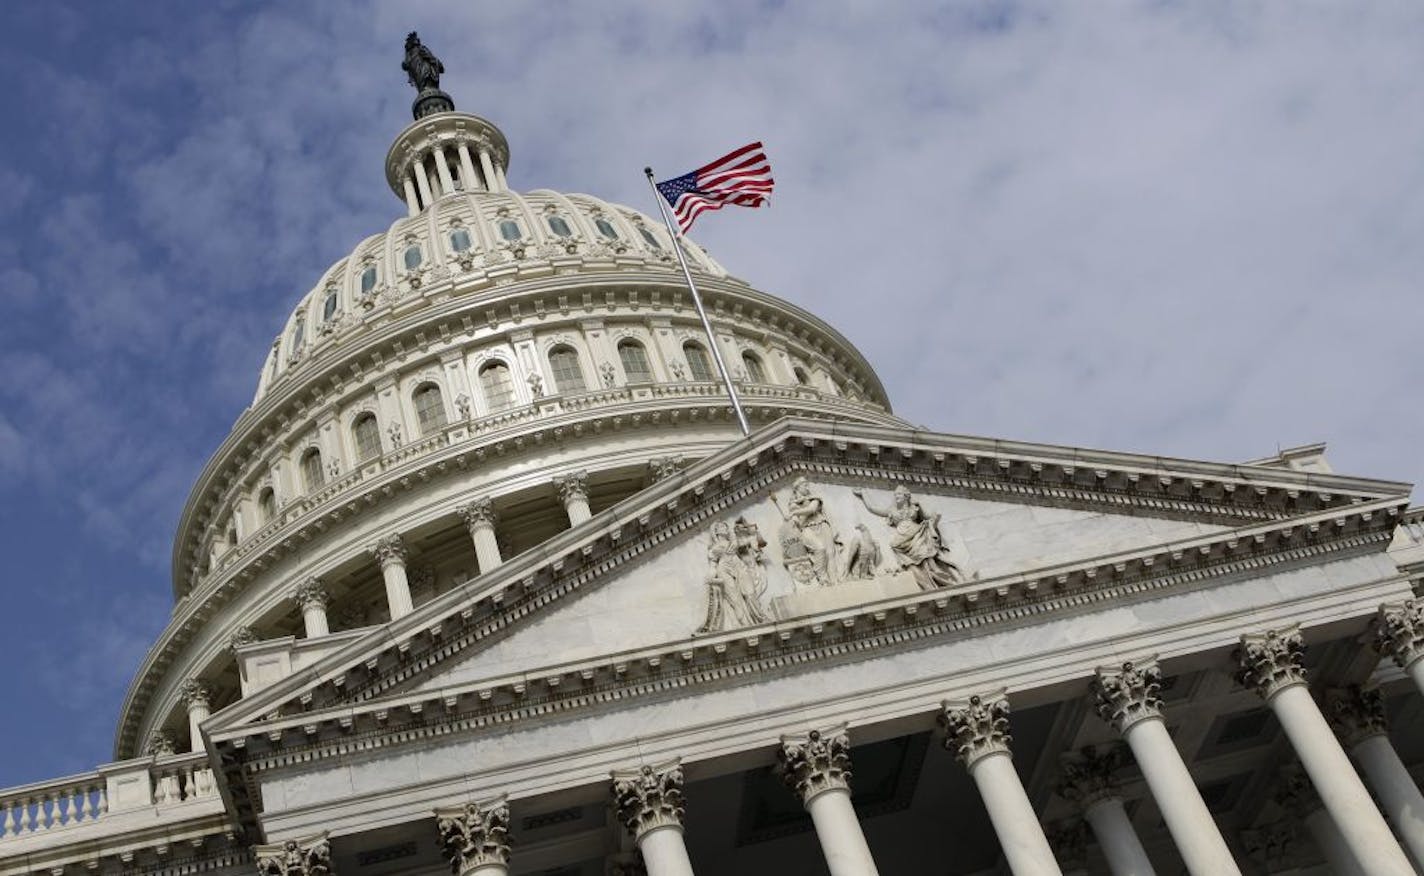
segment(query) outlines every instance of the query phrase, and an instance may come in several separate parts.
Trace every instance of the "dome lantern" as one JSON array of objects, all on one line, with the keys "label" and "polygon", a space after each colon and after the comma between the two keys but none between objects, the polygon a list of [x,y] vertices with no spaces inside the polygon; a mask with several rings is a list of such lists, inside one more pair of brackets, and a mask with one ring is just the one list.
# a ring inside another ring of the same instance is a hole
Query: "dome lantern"
[{"label": "dome lantern", "polygon": [[461,191],[507,192],[505,177],[510,152],[504,135],[493,123],[472,114],[456,112],[452,98],[439,88],[439,77],[445,68],[413,31],[407,36],[405,58],[401,66],[418,93],[411,109],[415,121],[397,137],[386,157],[387,180],[394,194],[406,202],[410,216],[414,216],[441,198]]}]

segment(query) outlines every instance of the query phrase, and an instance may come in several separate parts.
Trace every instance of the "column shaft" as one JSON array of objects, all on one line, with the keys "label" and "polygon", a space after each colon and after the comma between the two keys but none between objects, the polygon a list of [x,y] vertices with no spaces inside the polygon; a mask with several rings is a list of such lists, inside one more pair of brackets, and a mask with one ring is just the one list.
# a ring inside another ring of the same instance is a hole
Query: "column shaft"
[{"label": "column shaft", "polygon": [[1336,876],[1368,876],[1367,872],[1360,868],[1343,837],[1325,810],[1317,809],[1304,819],[1305,824],[1320,851],[1325,855],[1330,868]]},{"label": "column shaft", "polygon": [[443,195],[448,195],[455,191],[454,183],[449,168],[447,160],[442,148],[437,148],[432,151]]},{"label": "column shaft", "polygon": [[1090,826],[1107,860],[1113,876],[1153,876],[1154,871],[1150,861],[1127,815],[1121,797],[1106,797],[1088,806],[1084,812],[1084,818]]},{"label": "column shaft", "polygon": [[1195,876],[1239,876],[1240,872],[1230,852],[1161,719],[1154,717],[1137,721],[1125,730],[1126,740],[1189,872]]},{"label": "column shaft", "polygon": [[644,833],[638,838],[637,843],[649,876],[693,876],[693,871],[686,848],[681,828],[674,826],[664,826]]},{"label": "column shaft", "polygon": [[487,524],[471,527],[471,533],[478,561],[479,570],[482,574],[491,571],[502,563],[502,559],[496,535],[492,526]]},{"label": "column shaft", "polygon": [[968,768],[983,800],[1005,856],[1015,876],[1061,876],[1061,872],[1017,773],[1007,752],[999,752],[980,757]]},{"label": "column shaft", "polygon": [[429,185],[427,172],[423,159],[413,162],[412,171],[421,198],[422,206],[427,207],[435,202]]},{"label": "column shaft", "polygon": [[566,508],[571,527],[579,524],[591,518],[592,514],[586,497],[579,495],[569,497],[566,501]]},{"label": "column shaft", "polygon": [[508,188],[504,171],[501,166],[496,165],[494,168],[496,182],[498,186],[497,191],[506,191]]},{"label": "column shaft", "polygon": [[1405,844],[1420,872],[1424,872],[1424,797],[1386,735],[1380,733],[1364,738],[1353,747],[1352,752],[1390,820]]},{"label": "column shaft", "polygon": [[404,563],[388,562],[382,566],[382,571],[391,621],[413,612],[413,604]]},{"label": "column shaft", "polygon": [[498,184],[494,167],[489,152],[483,149],[479,151],[478,158],[484,177],[487,189],[492,192],[501,190]]},{"label": "column shaft", "polygon": [[412,217],[418,215],[421,209],[415,185],[411,177],[408,174],[403,181],[404,192],[408,208],[408,215]]},{"label": "column shaft", "polygon": [[325,607],[319,604],[309,604],[303,607],[302,613],[305,631],[305,637],[309,639],[327,635],[330,633]]},{"label": "column shaft", "polygon": [[849,789],[835,788],[816,795],[805,804],[812,819],[831,876],[878,876],[878,871],[873,860],[852,803]]},{"label": "column shaft", "polygon": [[196,752],[204,750],[204,747],[200,731],[200,724],[210,716],[210,706],[205,702],[190,702],[188,709],[188,715],[190,731],[191,751]]},{"label": "column shaft", "polygon": [[458,156],[466,191],[482,187],[488,189],[487,185],[482,186],[474,168],[467,143],[461,142],[457,145]]},{"label": "column shaft", "polygon": [[1267,702],[1280,722],[1330,816],[1357,860],[1373,876],[1411,876],[1414,871],[1304,684],[1296,683],[1281,687]]}]

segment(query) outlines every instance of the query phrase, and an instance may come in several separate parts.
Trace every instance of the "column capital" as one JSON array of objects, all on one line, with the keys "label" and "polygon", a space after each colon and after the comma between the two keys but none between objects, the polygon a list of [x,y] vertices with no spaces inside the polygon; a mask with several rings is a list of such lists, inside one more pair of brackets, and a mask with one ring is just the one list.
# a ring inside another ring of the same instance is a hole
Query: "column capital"
[{"label": "column capital", "polygon": [[1374,628],[1376,649],[1395,660],[1401,669],[1407,669],[1416,661],[1424,657],[1424,599],[1411,598],[1395,603],[1391,603],[1380,606]]},{"label": "column capital", "polygon": [[498,519],[497,513],[494,509],[492,499],[487,496],[456,507],[456,513],[460,515],[466,525],[471,531],[481,526],[494,526]]},{"label": "column capital", "polygon": [[1090,686],[1096,711],[1101,718],[1121,733],[1125,733],[1135,724],[1143,720],[1161,717],[1162,702],[1160,697],[1161,675],[1159,666],[1155,656],[1138,662],[1124,662],[1119,669],[1099,668]]},{"label": "column capital", "polygon": [[259,639],[252,627],[244,625],[235,628],[229,636],[228,641],[228,648],[235,651],[239,647],[259,641]]},{"label": "column capital", "polygon": [[558,492],[562,501],[566,503],[577,500],[587,501],[587,476],[586,472],[581,471],[553,479],[553,484]]},{"label": "column capital", "polygon": [[253,846],[259,876],[328,876],[331,872],[331,855],[326,831],[319,835],[272,844]]},{"label": "column capital", "polygon": [[180,699],[189,710],[199,707],[205,708],[209,707],[211,694],[209,686],[196,677],[186,679],[179,687],[178,694]]},{"label": "column capital", "polygon": [[1268,701],[1286,687],[1306,684],[1306,674],[1303,666],[1304,644],[1298,624],[1285,628],[1243,635],[1234,656],[1240,667],[1235,679],[1244,687],[1253,691]]},{"label": "column capital", "polygon": [[678,760],[657,767],[646,765],[632,771],[615,771],[612,775],[612,792],[618,818],[635,839],[640,841],[644,835],[659,828],[672,827],[681,830],[685,808],[683,794],[683,774]]},{"label": "column capital", "polygon": [[510,817],[505,795],[495,799],[436,809],[437,828],[441,838],[442,852],[456,874],[465,874],[486,866],[495,865],[507,867],[510,860],[510,848],[508,834]]},{"label": "column capital", "polygon": [[808,805],[814,797],[826,791],[838,789],[848,790],[851,776],[849,751],[850,744],[845,725],[824,730],[813,730],[803,737],[782,736],[779,750],[777,772],[789,788],[795,792],[804,804]]},{"label": "column capital", "polygon": [[946,749],[951,750],[965,767],[971,769],[982,758],[995,754],[1009,754],[1012,738],[1008,728],[1009,703],[1003,690],[991,693],[971,696],[967,702],[955,703],[947,701],[941,704],[940,720],[946,731],[944,742]]},{"label": "column capital", "polygon": [[1304,769],[1297,764],[1289,764],[1280,771],[1278,782],[1273,794],[1274,801],[1296,821],[1302,821],[1308,816],[1324,806]]},{"label": "column capital", "polygon": [[294,588],[290,598],[304,611],[315,608],[324,609],[329,605],[329,597],[320,579],[313,576],[309,576],[297,584]]},{"label": "column capital", "polygon": [[1080,809],[1085,811],[1098,802],[1120,796],[1114,775],[1126,764],[1125,752],[1121,745],[1105,746],[1086,746],[1071,756],[1063,758],[1061,765],[1061,776],[1056,789],[1060,796],[1078,805]]},{"label": "column capital", "polygon": [[1325,713],[1342,744],[1347,750],[1373,736],[1387,734],[1388,729],[1381,692],[1377,689],[1352,685],[1346,688],[1334,689],[1327,692]]},{"label": "column capital", "polygon": [[145,753],[151,756],[161,756],[172,755],[177,751],[173,738],[165,730],[155,730],[149,736],[145,748]]},{"label": "column capital", "polygon": [[399,565],[404,566],[408,553],[403,541],[397,533],[382,538],[366,548],[370,554],[377,559],[382,570],[391,565]]}]

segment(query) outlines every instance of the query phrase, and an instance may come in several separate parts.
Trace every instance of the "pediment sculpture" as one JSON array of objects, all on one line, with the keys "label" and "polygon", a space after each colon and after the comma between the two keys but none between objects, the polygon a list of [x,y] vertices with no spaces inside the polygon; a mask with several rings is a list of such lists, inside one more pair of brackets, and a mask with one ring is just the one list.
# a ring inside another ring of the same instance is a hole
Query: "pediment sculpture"
[{"label": "pediment sculpture", "polygon": [[872,514],[884,518],[893,531],[890,543],[891,551],[900,568],[911,572],[920,590],[929,591],[963,582],[966,577],[945,546],[940,532],[940,513],[926,513],[907,487],[902,484],[895,487],[890,505],[883,506],[872,502],[859,490],[851,491]]},{"label": "pediment sculpture", "polygon": [[765,602],[767,587],[763,553],[766,543],[755,524],[740,516],[732,525],[722,520],[714,524],[707,554],[707,616],[698,633],[716,632],[765,623],[771,618]]}]

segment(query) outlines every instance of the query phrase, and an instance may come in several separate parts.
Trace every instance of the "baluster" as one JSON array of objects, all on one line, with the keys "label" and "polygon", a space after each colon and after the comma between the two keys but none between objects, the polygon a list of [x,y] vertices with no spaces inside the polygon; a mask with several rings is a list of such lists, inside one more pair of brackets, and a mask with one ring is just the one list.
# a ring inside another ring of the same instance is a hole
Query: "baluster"
[{"label": "baluster", "polygon": [[16,803],[13,799],[5,802],[5,809],[4,818],[0,820],[0,836],[10,836],[15,835],[16,831],[15,813]]},{"label": "baluster", "polygon": [[61,789],[55,792],[55,811],[54,826],[60,826],[69,823],[70,817],[71,801],[68,789]]},{"label": "baluster", "polygon": [[195,794],[193,775],[193,770],[191,766],[185,766],[182,771],[182,798],[185,800],[192,800]]},{"label": "baluster", "polygon": [[90,821],[94,819],[95,815],[93,804],[93,798],[96,788],[94,785],[86,785],[82,791],[82,811],[81,815],[83,820]]},{"label": "baluster", "polygon": [[107,784],[100,784],[98,791],[98,806],[96,818],[101,817],[108,812],[107,789]]},{"label": "baluster", "polygon": [[20,809],[20,833],[30,833],[34,828],[34,822],[31,807],[32,800],[29,798],[22,798],[19,803]]}]

